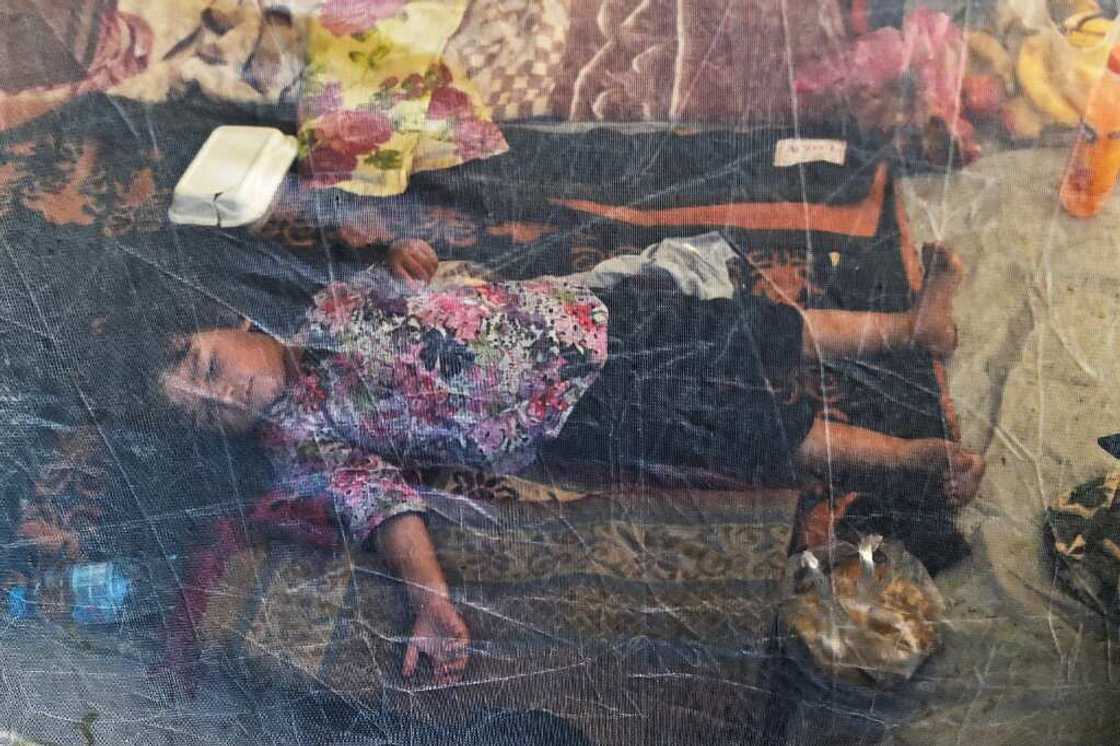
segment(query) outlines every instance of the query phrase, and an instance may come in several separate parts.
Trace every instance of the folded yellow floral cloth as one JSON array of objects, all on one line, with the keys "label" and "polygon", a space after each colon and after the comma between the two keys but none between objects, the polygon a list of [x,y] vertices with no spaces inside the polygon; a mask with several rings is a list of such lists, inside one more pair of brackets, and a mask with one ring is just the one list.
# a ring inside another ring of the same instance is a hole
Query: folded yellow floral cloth
[{"label": "folded yellow floral cloth", "polygon": [[488,111],[466,77],[455,75],[440,58],[448,41],[462,20],[468,0],[325,0],[310,20],[308,31],[308,60],[301,93],[299,141],[302,170],[312,187],[335,187],[364,196],[388,196],[405,191],[411,173],[450,167],[505,152],[508,148],[500,131],[490,120]]}]

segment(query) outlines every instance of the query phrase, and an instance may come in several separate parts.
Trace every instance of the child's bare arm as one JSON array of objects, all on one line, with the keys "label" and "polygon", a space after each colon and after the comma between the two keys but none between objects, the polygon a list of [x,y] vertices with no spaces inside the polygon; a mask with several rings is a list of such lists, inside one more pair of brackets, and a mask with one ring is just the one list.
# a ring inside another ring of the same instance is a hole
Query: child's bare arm
[{"label": "child's bare arm", "polygon": [[393,570],[397,572],[407,587],[410,600],[415,608],[432,596],[448,597],[448,587],[436,555],[435,550],[423,519],[418,514],[403,514],[382,524],[377,531],[378,550]]},{"label": "child's bare arm", "polygon": [[340,242],[361,255],[383,260],[393,275],[401,279],[429,283],[439,267],[440,261],[435,251],[428,242],[418,238],[393,239],[393,233],[371,200],[348,201],[339,206],[323,202],[317,191],[306,186],[301,179],[293,176],[285,180],[270,212],[254,229],[258,235],[287,241],[290,235],[298,237],[308,225],[320,230],[335,229]]},{"label": "child's bare arm", "polygon": [[378,549],[406,585],[410,605],[415,615],[412,637],[405,655],[401,674],[408,678],[413,674],[421,654],[427,655],[431,660],[434,678],[437,684],[452,684],[460,679],[468,661],[469,631],[451,601],[446,581],[424,521],[417,514],[405,514],[389,520],[377,530]]}]

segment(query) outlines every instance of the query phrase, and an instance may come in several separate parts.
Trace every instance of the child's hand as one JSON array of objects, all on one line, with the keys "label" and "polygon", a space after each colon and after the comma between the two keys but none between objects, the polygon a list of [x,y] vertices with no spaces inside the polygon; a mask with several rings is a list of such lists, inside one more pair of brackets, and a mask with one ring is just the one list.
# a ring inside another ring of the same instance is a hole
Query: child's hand
[{"label": "child's hand", "polygon": [[412,636],[404,657],[401,675],[410,679],[416,669],[421,652],[429,657],[435,683],[440,686],[458,683],[467,665],[470,636],[465,623],[451,602],[442,596],[431,595],[418,611],[412,632]]},{"label": "child's hand", "polygon": [[393,275],[401,279],[425,283],[430,282],[439,265],[439,260],[432,246],[421,239],[402,239],[394,242],[390,247],[387,258],[387,263]]}]

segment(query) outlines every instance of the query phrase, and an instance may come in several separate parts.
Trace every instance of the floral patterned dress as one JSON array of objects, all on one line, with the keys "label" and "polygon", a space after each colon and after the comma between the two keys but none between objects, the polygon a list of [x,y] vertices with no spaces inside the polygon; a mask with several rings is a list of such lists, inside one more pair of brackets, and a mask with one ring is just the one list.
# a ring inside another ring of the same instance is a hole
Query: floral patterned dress
[{"label": "floral patterned dress", "polygon": [[298,379],[270,410],[260,436],[270,451],[279,477],[276,495],[295,500],[328,501],[357,541],[364,541],[381,522],[402,512],[424,512],[427,489],[408,477],[408,469],[450,465],[502,472],[514,471],[533,459],[538,442],[556,437],[579,399],[595,381],[607,358],[607,308],[587,289],[555,279],[413,290],[381,269],[371,269],[347,284],[335,283],[319,293],[295,342],[305,350]]}]

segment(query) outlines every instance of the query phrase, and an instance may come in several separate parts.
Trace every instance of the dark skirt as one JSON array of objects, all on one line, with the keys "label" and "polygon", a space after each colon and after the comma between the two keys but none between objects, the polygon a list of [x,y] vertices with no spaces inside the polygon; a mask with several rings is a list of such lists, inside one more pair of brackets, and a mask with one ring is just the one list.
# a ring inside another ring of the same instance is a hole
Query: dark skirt
[{"label": "dark skirt", "polygon": [[797,397],[789,383],[802,364],[802,316],[797,309],[751,295],[705,301],[683,295],[672,283],[633,277],[610,290],[597,292],[609,309],[609,358],[600,376],[577,405],[558,438],[541,449],[542,462],[549,467],[588,465],[620,473],[637,471],[684,476],[697,469],[737,480],[760,484],[789,483],[797,478],[793,455],[812,425],[815,413],[809,401]]}]

